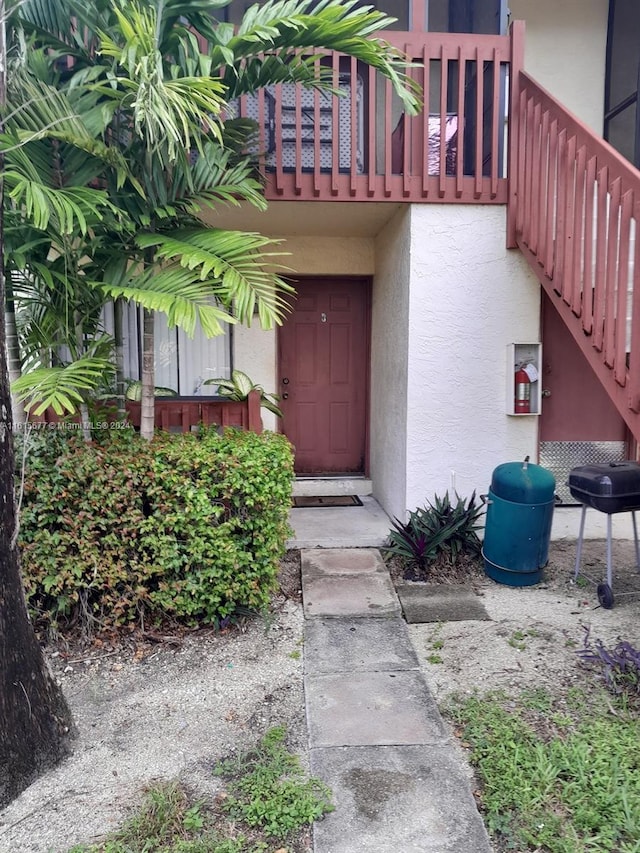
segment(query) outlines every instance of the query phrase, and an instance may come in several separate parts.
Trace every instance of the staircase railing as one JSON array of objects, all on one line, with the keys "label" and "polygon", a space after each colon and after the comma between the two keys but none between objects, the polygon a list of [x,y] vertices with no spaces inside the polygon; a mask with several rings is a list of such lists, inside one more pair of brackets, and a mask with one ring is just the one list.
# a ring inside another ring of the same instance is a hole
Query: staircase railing
[{"label": "staircase railing", "polygon": [[508,245],[520,248],[636,439],[640,440],[640,240],[636,239],[640,217],[640,172],[522,71],[513,80],[511,108],[511,176],[508,215]]}]

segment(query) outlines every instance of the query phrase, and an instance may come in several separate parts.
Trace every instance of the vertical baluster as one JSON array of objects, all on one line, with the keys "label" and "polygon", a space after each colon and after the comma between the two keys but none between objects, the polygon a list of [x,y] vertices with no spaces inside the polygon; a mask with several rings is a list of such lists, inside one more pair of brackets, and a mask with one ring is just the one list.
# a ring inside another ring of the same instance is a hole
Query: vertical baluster
[{"label": "vertical baluster", "polygon": [[575,195],[576,189],[575,184],[576,162],[576,139],[574,135],[567,139],[565,173],[565,221],[562,280],[559,282],[564,302],[571,305],[571,292],[574,264],[575,219]]},{"label": "vertical baluster", "polygon": [[604,318],[604,361],[607,366],[612,367],[614,363],[615,347],[616,303],[617,305],[616,290],[618,276],[619,254],[619,236],[620,218],[621,184],[620,178],[615,178],[612,183],[609,190],[609,211],[607,245],[606,298]]},{"label": "vertical baluster", "polygon": [[573,313],[577,316],[581,315],[582,308],[584,281],[583,277],[585,240],[585,196],[587,189],[585,181],[586,173],[586,148],[582,144],[577,153],[575,175],[575,193],[574,224],[573,229],[574,237],[572,273],[572,279],[570,283],[570,302]]},{"label": "vertical baluster", "polygon": [[631,223],[634,195],[632,190],[627,190],[622,197],[619,231],[619,241],[620,245],[617,284],[616,328],[615,337],[614,376],[619,385],[624,386],[626,382],[627,372],[627,339],[629,284],[630,239],[631,235]]},{"label": "vertical baluster", "polygon": [[628,379],[627,385],[629,394],[628,399],[629,408],[636,413],[640,412],[640,202],[635,202],[633,212],[633,216],[635,227],[635,242],[631,302],[632,309],[631,314],[631,336],[629,356]]},{"label": "vertical baluster", "polygon": [[584,272],[582,316],[582,327],[585,332],[591,333],[593,329],[594,289],[594,263],[596,219],[595,202],[597,161],[595,156],[591,156],[586,165],[585,190],[585,219],[584,242]]},{"label": "vertical baluster", "polygon": [[593,345],[598,351],[602,351],[604,336],[604,312],[606,288],[607,242],[607,224],[608,204],[607,200],[608,180],[608,169],[605,165],[597,174],[597,215],[596,250],[596,267],[594,301],[594,338]]},{"label": "vertical baluster", "polygon": [[483,178],[483,158],[484,116],[483,112],[484,104],[484,59],[478,47],[475,52],[477,65],[476,82],[475,155],[475,194],[476,198],[480,198],[482,194]]},{"label": "vertical baluster", "polygon": [[358,140],[359,136],[358,115],[359,106],[358,91],[357,61],[353,56],[350,60],[350,192],[352,196],[356,193],[358,169]]}]

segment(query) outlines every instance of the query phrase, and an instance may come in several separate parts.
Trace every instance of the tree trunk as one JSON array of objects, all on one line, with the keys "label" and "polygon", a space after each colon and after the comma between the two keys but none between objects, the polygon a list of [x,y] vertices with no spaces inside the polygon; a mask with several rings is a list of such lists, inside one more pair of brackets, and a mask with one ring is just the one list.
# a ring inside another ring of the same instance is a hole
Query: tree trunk
[{"label": "tree trunk", "polygon": [[114,301],[114,325],[115,359],[116,399],[117,411],[117,416],[119,421],[125,421],[127,417],[126,409],[125,390],[124,361],[123,313],[124,301],[121,297]]},{"label": "tree trunk", "polygon": [[[89,413],[87,402],[83,400],[80,404],[79,408],[81,421],[81,431],[85,442],[92,442]],[[84,343],[84,338],[82,324],[78,312],[75,313],[74,320],[77,354],[77,358],[81,358],[84,354],[85,350]]]},{"label": "tree trunk", "polygon": [[[22,367],[13,294],[13,289],[9,281],[5,281],[6,291],[5,328],[7,353],[8,373],[9,382],[11,383],[20,377]],[[13,394],[11,395],[13,424],[26,423],[27,417],[24,402],[19,400]]]},{"label": "tree trunk", "polygon": [[143,339],[141,389],[141,413],[140,436],[148,440],[153,439],[155,416],[155,398],[154,394],[155,382],[154,322],[154,312],[145,309],[143,311]]},{"label": "tree trunk", "polygon": [[[18,549],[15,541],[16,519],[14,488],[14,458],[12,432],[13,428],[7,366],[5,326],[5,295],[2,219],[3,196],[0,183],[0,599],[0,806],[4,806],[34,780],[38,774],[58,761],[67,753],[72,726],[71,716],[61,691],[51,676],[29,619],[19,569]],[[4,103],[6,58],[4,1],[0,0],[0,102]]]}]

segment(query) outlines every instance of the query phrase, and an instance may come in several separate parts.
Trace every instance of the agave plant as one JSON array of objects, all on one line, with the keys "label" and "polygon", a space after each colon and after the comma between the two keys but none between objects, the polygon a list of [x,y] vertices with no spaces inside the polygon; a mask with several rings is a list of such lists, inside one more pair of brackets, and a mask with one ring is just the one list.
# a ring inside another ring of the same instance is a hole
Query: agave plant
[{"label": "agave plant", "polygon": [[277,405],[277,401],[280,399],[278,395],[268,393],[258,384],[253,383],[247,374],[239,370],[233,370],[230,379],[220,377],[206,380],[203,384],[208,385],[218,385],[218,391],[219,395],[235,401],[245,401],[251,391],[255,391],[259,392],[262,406],[279,417],[283,416],[281,411]]}]

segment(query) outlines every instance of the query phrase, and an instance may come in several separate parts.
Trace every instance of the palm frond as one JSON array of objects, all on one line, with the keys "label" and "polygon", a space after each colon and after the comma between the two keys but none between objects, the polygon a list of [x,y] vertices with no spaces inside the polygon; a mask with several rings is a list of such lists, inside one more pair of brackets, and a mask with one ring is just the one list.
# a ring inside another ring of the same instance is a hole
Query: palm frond
[{"label": "palm frond", "polygon": [[180,326],[188,336],[193,337],[199,322],[206,337],[214,337],[224,333],[226,325],[237,322],[233,315],[219,305],[212,303],[213,291],[210,283],[200,279],[199,275],[176,266],[169,266],[159,269],[154,267],[130,276],[128,280],[121,280],[117,282],[95,282],[105,294],[112,298],[120,297],[138,304],[147,309],[164,313],[170,326]]},{"label": "palm frond", "polygon": [[293,288],[273,270],[282,268],[280,261],[287,253],[277,250],[282,241],[268,238],[256,233],[206,228],[177,230],[173,235],[152,234],[140,235],[137,241],[141,248],[153,247],[159,258],[175,262],[193,273],[201,281],[207,281],[212,292],[227,306],[233,306],[233,314],[242,322],[250,325],[256,306],[261,324],[265,329],[281,324],[289,308],[282,294],[293,292]]},{"label": "palm frond", "polygon": [[38,416],[51,407],[59,416],[66,413],[74,414],[84,399],[83,393],[94,391],[103,383],[105,376],[113,371],[113,366],[108,359],[92,357],[84,357],[70,364],[60,367],[42,367],[27,373],[13,383],[12,390],[20,400],[26,401],[26,408]]},{"label": "palm frond", "polygon": [[290,62],[294,68],[300,60],[300,50],[318,48],[337,51],[356,58],[377,70],[390,81],[408,113],[415,114],[420,106],[419,88],[406,73],[407,59],[401,52],[382,40],[372,38],[373,34],[391,26],[395,19],[369,6],[359,6],[359,0],[295,0],[268,0],[268,2],[253,5],[246,12],[236,35],[224,45],[225,54],[233,53],[234,62],[220,60],[220,65],[227,65],[224,80],[231,91],[247,59],[267,54],[280,56],[284,64]]}]

